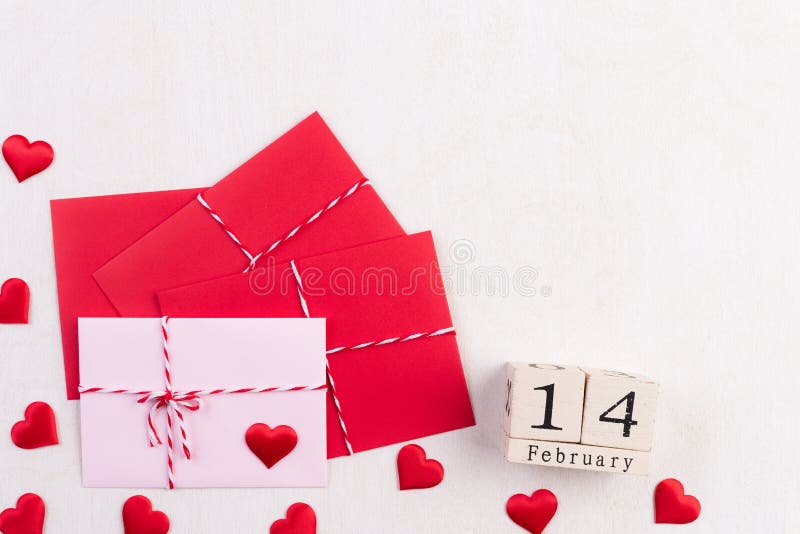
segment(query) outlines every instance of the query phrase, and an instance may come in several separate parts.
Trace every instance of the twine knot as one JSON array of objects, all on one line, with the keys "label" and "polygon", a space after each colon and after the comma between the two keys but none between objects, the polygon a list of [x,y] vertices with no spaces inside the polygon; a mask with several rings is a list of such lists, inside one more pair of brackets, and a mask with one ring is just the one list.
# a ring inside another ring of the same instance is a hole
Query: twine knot
[{"label": "twine knot", "polygon": [[168,445],[172,447],[171,431],[174,421],[177,421],[180,431],[181,445],[184,455],[187,459],[191,459],[191,452],[188,443],[188,435],[182,410],[197,411],[202,407],[202,401],[196,392],[177,392],[169,390],[149,393],[136,401],[143,404],[151,403],[147,421],[149,445],[153,447],[163,444],[155,424],[156,415],[160,409],[165,409],[167,417],[167,437]]}]

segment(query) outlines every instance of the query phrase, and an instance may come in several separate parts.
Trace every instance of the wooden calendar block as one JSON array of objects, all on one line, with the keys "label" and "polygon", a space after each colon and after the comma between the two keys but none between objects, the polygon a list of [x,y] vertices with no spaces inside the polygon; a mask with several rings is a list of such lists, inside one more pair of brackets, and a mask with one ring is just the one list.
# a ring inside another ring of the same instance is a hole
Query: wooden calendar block
[{"label": "wooden calendar block", "polygon": [[529,363],[507,363],[506,397],[504,427],[505,433],[514,438],[523,438],[567,442],[580,442],[585,379],[585,373],[577,367],[561,365]]},{"label": "wooden calendar block", "polygon": [[536,465],[598,471],[614,473],[644,475],[648,473],[650,461],[650,452],[633,450],[618,449],[580,444],[513,438],[505,436],[505,456],[508,461]]},{"label": "wooden calendar block", "polygon": [[586,375],[586,386],[581,437],[580,442],[584,444],[633,450],[647,451],[651,449],[658,392],[658,385],[651,379],[635,374],[604,370],[582,368]]}]

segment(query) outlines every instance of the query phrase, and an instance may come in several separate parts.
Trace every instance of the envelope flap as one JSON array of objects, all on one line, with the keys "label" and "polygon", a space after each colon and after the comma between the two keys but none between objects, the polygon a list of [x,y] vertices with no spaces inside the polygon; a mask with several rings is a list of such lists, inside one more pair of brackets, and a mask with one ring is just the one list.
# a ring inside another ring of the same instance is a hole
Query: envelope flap
[{"label": "envelope flap", "polygon": [[304,286],[304,292],[311,317],[327,317],[329,321],[327,345],[328,349],[435,331],[453,326],[431,234],[424,232],[296,261]]},{"label": "envelope flap", "polygon": [[204,197],[247,247],[254,252],[261,251],[336,198],[364,177],[318,113],[314,113],[247,161],[210,189]]},{"label": "envelope flap", "polygon": [[[317,386],[325,383],[324,359],[325,337],[325,319],[204,319],[170,319],[168,323],[168,343],[173,389],[177,391],[252,387]],[[80,318],[79,325],[81,378],[83,386],[136,390],[159,390],[164,388],[165,372],[160,319],[140,318]]]},{"label": "envelope flap", "polygon": [[149,318],[82,318],[78,318],[78,331],[81,386],[117,389],[142,390],[157,390],[164,388],[164,368],[160,332],[160,320]]},{"label": "envelope flap", "polygon": [[169,320],[170,347],[174,388],[178,390],[255,387],[316,386],[325,384],[324,358],[325,340],[325,319],[206,318],[188,319],[173,318]]},{"label": "envelope flap", "polygon": [[[390,239],[295,261],[304,284],[304,294],[311,316],[328,318],[327,347],[332,348],[433,331],[453,326],[431,234],[425,232]],[[240,274],[160,292],[159,299],[163,313],[181,317],[193,317],[213,315],[231,317],[302,317],[303,313],[294,276],[289,263],[269,265],[247,274]]]}]

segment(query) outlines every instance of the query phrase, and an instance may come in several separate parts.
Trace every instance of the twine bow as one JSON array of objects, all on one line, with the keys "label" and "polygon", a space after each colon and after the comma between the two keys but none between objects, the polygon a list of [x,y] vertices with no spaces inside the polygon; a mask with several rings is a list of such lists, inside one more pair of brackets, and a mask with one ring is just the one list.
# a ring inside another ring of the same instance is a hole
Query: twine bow
[{"label": "twine bow", "polygon": [[157,412],[162,408],[166,410],[168,428],[167,437],[169,447],[173,448],[171,432],[173,421],[177,420],[179,426],[181,441],[181,448],[186,459],[191,459],[191,452],[188,442],[188,434],[182,409],[185,408],[191,411],[198,411],[202,405],[202,401],[196,393],[180,393],[167,390],[162,392],[153,392],[137,400],[141,404],[151,403],[147,419],[149,446],[154,447],[163,444],[155,424]]}]

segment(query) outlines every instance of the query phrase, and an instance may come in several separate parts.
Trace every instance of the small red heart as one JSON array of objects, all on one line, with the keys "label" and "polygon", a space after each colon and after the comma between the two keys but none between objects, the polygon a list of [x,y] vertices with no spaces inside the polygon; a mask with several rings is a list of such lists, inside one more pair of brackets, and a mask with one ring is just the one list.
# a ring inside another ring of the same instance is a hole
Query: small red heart
[{"label": "small red heart", "polygon": [[54,153],[51,145],[44,141],[36,141],[30,144],[26,137],[21,135],[12,135],[5,140],[2,146],[2,152],[6,161],[20,183],[34,175],[46,169],[52,162],[54,158]]},{"label": "small red heart", "polygon": [[151,502],[147,497],[140,495],[136,495],[127,499],[123,506],[122,513],[124,528],[124,534],[166,534],[170,528],[170,521],[165,513],[158,511],[153,511]]},{"label": "small red heart", "polygon": [[431,488],[441,483],[444,476],[444,470],[442,464],[436,460],[432,459],[427,459],[425,450],[417,444],[410,444],[405,446],[398,452],[397,461],[397,466],[400,490]]},{"label": "small red heart", "polygon": [[42,534],[45,516],[45,505],[43,500],[37,495],[32,493],[28,493],[21,496],[17,501],[16,508],[9,508],[0,513],[0,532],[7,534]]},{"label": "small red heart", "polygon": [[296,432],[292,427],[284,425],[277,426],[274,429],[263,423],[255,423],[248,428],[245,435],[246,442],[251,451],[261,460],[268,469],[271,468],[290,453],[296,446],[298,439]]},{"label": "small red heart", "polygon": [[506,504],[506,512],[513,522],[520,526],[532,534],[540,534],[549,523],[555,514],[558,506],[558,502],[556,496],[550,491],[546,489],[539,489],[533,493],[530,497],[524,494],[516,494],[509,498]]},{"label": "small red heart", "polygon": [[701,506],[699,500],[693,496],[689,495],[685,495],[684,488],[681,482],[675,479],[665,479],[658,484],[655,490],[655,523],[684,524],[693,522],[699,517],[701,510]]},{"label": "small red heart", "polygon": [[11,324],[27,324],[30,296],[30,292],[27,284],[23,280],[16,278],[12,278],[5,281],[0,289],[0,323]]},{"label": "small red heart", "polygon": [[31,449],[58,444],[59,440],[57,431],[55,415],[50,405],[44,402],[38,401],[30,404],[25,410],[24,419],[15,423],[11,430],[11,440],[17,446],[24,449]]},{"label": "small red heart", "polygon": [[270,528],[269,534],[316,534],[316,516],[314,511],[308,504],[301,502],[293,504],[288,508],[285,519],[280,519],[275,521]]}]

